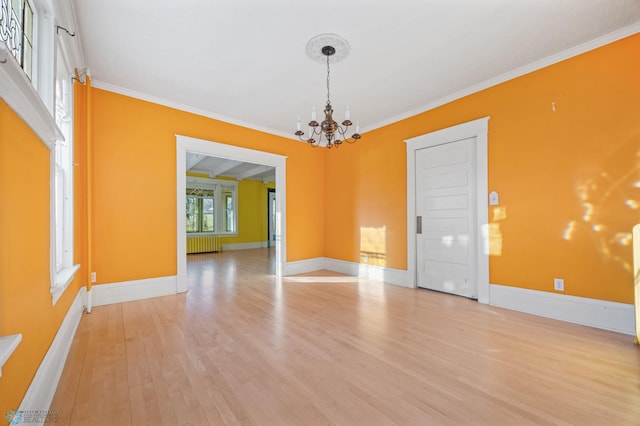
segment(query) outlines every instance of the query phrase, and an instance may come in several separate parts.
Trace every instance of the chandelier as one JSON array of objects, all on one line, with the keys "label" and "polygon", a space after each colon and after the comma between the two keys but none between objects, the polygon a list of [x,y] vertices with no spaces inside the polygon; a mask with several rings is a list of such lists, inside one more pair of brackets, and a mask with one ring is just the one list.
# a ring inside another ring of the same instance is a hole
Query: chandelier
[{"label": "chandelier", "polygon": [[323,63],[326,58],[327,72],[326,84],[327,88],[327,98],[324,110],[324,120],[319,123],[316,119],[316,112],[314,107],[311,113],[311,120],[308,124],[309,128],[309,138],[303,137],[304,133],[301,128],[300,118],[298,116],[296,135],[302,141],[308,143],[314,147],[321,146],[324,138],[327,148],[338,147],[344,142],[354,143],[361,138],[359,131],[359,126],[357,122],[354,134],[348,135],[348,128],[354,124],[350,121],[350,111],[347,106],[344,121],[340,124],[333,119],[333,110],[330,99],[330,62],[336,63],[348,54],[349,46],[346,40],[336,34],[320,34],[309,41],[306,48],[307,55],[312,59]]}]

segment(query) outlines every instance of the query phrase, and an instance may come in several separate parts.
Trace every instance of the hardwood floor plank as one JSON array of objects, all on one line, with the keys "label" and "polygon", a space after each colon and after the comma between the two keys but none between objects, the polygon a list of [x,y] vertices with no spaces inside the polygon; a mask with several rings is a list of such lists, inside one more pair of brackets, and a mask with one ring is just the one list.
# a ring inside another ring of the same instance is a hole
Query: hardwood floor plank
[{"label": "hardwood floor plank", "polygon": [[248,425],[355,424],[450,425],[465,424],[508,425],[640,425],[640,352],[632,337],[478,304],[467,299],[421,290],[406,289],[324,271],[279,279],[273,276],[273,250],[260,249],[188,256],[189,293],[99,307],[82,319],[51,408],[59,410],[58,424],[83,425]]}]

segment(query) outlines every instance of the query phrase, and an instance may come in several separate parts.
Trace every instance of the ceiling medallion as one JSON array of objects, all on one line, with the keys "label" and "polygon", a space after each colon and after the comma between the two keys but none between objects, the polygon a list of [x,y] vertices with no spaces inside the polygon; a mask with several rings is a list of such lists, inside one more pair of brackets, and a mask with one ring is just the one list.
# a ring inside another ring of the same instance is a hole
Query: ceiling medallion
[{"label": "ceiling medallion", "polygon": [[[308,124],[309,128],[309,138],[303,138],[304,133],[301,129],[301,123],[299,118],[297,122],[297,130],[295,133],[301,141],[306,142],[315,147],[321,146],[323,142],[323,137],[326,141],[326,147],[330,148],[334,147],[338,148],[343,142],[354,143],[361,138],[359,131],[359,126],[356,122],[356,128],[354,133],[350,137],[346,135],[350,126],[353,124],[350,120],[350,111],[348,107],[345,112],[345,119],[340,125],[333,118],[333,111],[330,99],[330,63],[335,63],[345,58],[349,52],[349,44],[345,39],[335,34],[321,34],[314,37],[307,43],[306,50],[308,57],[317,62],[326,62],[327,68],[327,76],[326,80],[327,90],[327,98],[324,113],[324,119],[320,124],[316,120],[316,112],[314,107],[311,112],[311,120]],[[317,141],[314,137],[318,137]]]}]

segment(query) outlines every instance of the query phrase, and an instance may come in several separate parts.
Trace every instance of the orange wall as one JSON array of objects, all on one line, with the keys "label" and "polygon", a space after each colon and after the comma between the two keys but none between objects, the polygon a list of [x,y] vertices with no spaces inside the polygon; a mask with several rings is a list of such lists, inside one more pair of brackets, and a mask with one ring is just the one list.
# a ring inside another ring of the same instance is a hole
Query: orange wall
[{"label": "orange wall", "polygon": [[0,99],[0,201],[0,306],[0,336],[22,333],[22,341],[2,369],[0,381],[0,412],[3,416],[10,409],[17,409],[38,367],[50,345],[79,288],[77,282],[73,282],[53,307],[50,290],[50,192],[49,180],[50,166],[50,151],[4,101]]},{"label": "orange wall", "polygon": [[17,408],[80,286],[86,285],[90,261],[100,284],[176,274],[175,133],[287,156],[287,261],[325,256],[359,262],[363,243],[383,254],[374,263],[397,269],[406,269],[406,139],[489,115],[489,189],[499,191],[506,218],[495,220],[493,207],[489,212],[491,222],[502,234],[501,250],[490,257],[491,283],[551,291],[553,277],[565,277],[566,294],[632,303],[630,226],[640,221],[640,60],[640,35],[636,35],[366,134],[358,144],[330,151],[310,149],[305,144],[109,92],[76,85],[76,234],[76,262],[83,264],[80,273],[54,307],[51,302],[49,268],[50,202],[49,151],[17,115],[0,99],[0,323],[0,335],[23,333],[23,341],[4,367],[0,387],[0,413]]},{"label": "orange wall", "polygon": [[172,275],[176,274],[176,134],[269,152],[287,156],[287,260],[291,261],[322,256],[324,252],[324,150],[313,150],[299,142],[226,123],[99,89],[92,89],[91,101],[92,197],[92,262],[98,284]]},{"label": "orange wall", "polygon": [[489,115],[489,190],[499,191],[501,206],[506,208],[506,219],[493,220],[494,210],[489,211],[490,220],[502,233],[501,255],[490,256],[490,283],[553,292],[553,277],[565,278],[565,294],[632,303],[632,259],[630,235],[632,225],[640,221],[640,121],[640,35],[636,35],[466,97],[443,106],[366,134],[358,144],[330,152],[327,158],[327,208],[326,256],[358,262],[361,230],[371,227],[385,227],[386,267],[407,268],[406,226],[406,139]]}]

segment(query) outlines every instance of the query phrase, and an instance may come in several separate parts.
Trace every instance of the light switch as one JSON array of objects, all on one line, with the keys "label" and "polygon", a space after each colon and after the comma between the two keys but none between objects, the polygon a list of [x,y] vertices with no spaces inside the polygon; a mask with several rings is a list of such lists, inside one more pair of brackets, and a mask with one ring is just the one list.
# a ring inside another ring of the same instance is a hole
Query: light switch
[{"label": "light switch", "polygon": [[489,205],[499,205],[499,197],[497,192],[496,191],[492,191],[489,195]]}]

